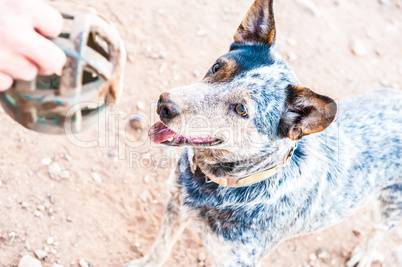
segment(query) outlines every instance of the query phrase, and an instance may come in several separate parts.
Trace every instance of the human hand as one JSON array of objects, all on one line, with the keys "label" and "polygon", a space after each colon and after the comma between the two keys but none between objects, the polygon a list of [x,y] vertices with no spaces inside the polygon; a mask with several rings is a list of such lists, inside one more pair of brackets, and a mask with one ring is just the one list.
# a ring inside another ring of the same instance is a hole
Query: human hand
[{"label": "human hand", "polygon": [[53,38],[58,36],[62,29],[63,20],[61,14],[55,9],[49,6],[41,0],[0,0],[0,91],[6,90],[12,86],[13,79],[17,79],[29,81],[34,79],[38,74],[47,76],[61,71],[66,61],[66,56],[61,49],[45,37]]}]

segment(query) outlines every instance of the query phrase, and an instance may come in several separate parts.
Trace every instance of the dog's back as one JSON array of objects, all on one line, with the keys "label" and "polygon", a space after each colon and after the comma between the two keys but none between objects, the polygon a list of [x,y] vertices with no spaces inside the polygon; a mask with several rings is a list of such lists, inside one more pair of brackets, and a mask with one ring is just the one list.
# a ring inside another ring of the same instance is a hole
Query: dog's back
[{"label": "dog's back", "polygon": [[350,160],[342,162],[344,167],[349,166],[348,162],[351,162],[349,169],[351,175],[362,175],[361,180],[365,181],[365,184],[371,188],[383,188],[392,184],[398,183],[402,183],[402,91],[390,89],[382,89],[363,95],[341,101],[338,110],[338,117],[334,126],[335,128],[339,127],[340,149],[346,152],[339,155],[345,155],[350,157]]}]

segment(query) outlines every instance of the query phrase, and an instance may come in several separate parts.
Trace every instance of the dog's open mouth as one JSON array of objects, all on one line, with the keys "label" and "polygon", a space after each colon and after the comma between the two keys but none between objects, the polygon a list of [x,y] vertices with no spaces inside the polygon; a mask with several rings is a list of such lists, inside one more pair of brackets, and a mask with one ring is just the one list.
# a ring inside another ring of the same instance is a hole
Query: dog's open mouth
[{"label": "dog's open mouth", "polygon": [[185,137],[176,133],[168,128],[168,127],[161,122],[157,122],[156,124],[152,126],[148,133],[148,135],[152,142],[159,143],[166,145],[175,146],[187,145],[204,146],[213,146],[221,144],[222,140],[218,138],[210,137]]}]

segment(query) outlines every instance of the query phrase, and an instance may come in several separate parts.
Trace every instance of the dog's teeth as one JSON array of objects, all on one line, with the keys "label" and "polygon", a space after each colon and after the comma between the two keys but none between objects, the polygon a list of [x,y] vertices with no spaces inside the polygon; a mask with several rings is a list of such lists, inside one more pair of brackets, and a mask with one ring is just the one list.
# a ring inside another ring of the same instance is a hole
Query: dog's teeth
[{"label": "dog's teeth", "polygon": [[173,137],[171,137],[166,140],[170,142],[171,141],[173,141]]}]

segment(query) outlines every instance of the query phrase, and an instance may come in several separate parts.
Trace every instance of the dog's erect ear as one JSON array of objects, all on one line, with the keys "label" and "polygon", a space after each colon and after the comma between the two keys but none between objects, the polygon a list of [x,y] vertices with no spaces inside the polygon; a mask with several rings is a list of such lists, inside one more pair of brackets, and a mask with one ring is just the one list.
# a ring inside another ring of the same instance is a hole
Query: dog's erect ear
[{"label": "dog's erect ear", "polygon": [[255,1],[248,12],[246,16],[243,20],[234,36],[235,43],[256,44],[262,44],[270,46],[274,43],[275,39],[275,24],[273,10],[273,0],[255,0]]},{"label": "dog's erect ear", "polygon": [[304,136],[322,131],[328,127],[333,121],[337,112],[337,105],[333,99],[316,93],[307,88],[291,85],[288,86],[288,94],[286,102],[286,110],[281,119],[279,125],[279,135],[282,137],[287,137],[293,140],[299,140]]}]

